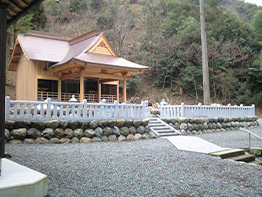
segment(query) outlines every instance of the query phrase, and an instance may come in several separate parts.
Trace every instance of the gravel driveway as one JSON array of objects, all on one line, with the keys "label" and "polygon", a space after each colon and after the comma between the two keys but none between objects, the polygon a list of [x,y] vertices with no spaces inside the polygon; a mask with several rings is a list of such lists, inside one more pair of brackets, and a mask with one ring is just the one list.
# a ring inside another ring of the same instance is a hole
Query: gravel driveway
[{"label": "gravel driveway", "polygon": [[[181,151],[177,150],[168,140],[159,138],[157,139],[126,142],[105,142],[82,144],[48,145],[6,145],[6,152],[12,155],[11,160],[28,167],[48,175],[49,183],[48,194],[51,196],[99,196],[103,197],[110,196],[121,196],[125,197],[134,196],[230,196],[262,196],[262,167],[244,163],[236,162],[229,160],[223,160],[200,153]],[[247,134],[240,131],[230,131],[218,133],[201,135],[197,136],[221,146],[237,148],[248,145],[244,140],[247,139]],[[262,135],[262,127],[250,130]],[[256,145],[261,147],[261,142],[258,141]]]}]

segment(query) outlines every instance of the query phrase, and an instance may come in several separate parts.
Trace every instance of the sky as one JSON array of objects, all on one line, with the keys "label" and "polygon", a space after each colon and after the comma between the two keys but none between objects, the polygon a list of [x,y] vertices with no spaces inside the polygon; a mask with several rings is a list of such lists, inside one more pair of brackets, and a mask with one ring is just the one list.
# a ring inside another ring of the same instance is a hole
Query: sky
[{"label": "sky", "polygon": [[245,2],[252,3],[254,3],[258,6],[262,6],[262,0],[245,0]]}]

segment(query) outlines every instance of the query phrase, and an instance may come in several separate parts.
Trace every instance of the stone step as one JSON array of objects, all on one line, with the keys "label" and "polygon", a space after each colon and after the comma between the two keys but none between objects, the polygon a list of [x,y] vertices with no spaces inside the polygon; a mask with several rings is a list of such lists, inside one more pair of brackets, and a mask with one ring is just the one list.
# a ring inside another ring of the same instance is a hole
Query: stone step
[{"label": "stone step", "polygon": [[170,129],[171,130],[157,130],[158,133],[176,133],[174,131]]},{"label": "stone step", "polygon": [[235,156],[237,157],[233,157],[227,158],[235,161],[239,161],[250,162],[255,161],[255,156],[253,155],[247,154],[243,154],[245,155]]},{"label": "stone step", "polygon": [[258,165],[262,165],[262,161],[257,159],[254,161],[249,162],[249,163]]},{"label": "stone step", "polygon": [[149,124],[148,125],[151,129],[158,137],[169,136],[179,135],[180,134],[179,131],[176,130],[172,127],[160,119],[156,118],[150,118]]},{"label": "stone step", "polygon": [[159,126],[157,127],[152,127],[156,130],[169,130],[171,128],[163,126]]},{"label": "stone step", "polygon": [[159,136],[164,137],[169,137],[170,136],[181,135],[177,133],[172,132],[174,133],[161,133],[161,135]]},{"label": "stone step", "polygon": [[234,157],[241,156],[239,155],[243,155],[245,154],[245,150],[243,149],[228,149],[230,150],[222,151],[218,152],[210,153],[211,156],[219,157],[223,159]]}]

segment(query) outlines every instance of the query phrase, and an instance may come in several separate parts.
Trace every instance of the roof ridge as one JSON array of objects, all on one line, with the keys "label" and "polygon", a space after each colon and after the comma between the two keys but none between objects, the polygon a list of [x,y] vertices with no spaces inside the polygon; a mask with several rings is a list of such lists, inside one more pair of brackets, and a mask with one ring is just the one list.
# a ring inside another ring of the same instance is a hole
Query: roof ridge
[{"label": "roof ridge", "polygon": [[69,45],[73,45],[89,38],[99,35],[99,34],[104,32],[101,31],[102,26],[96,29],[81,35],[74,38],[70,40],[69,41]]},{"label": "roof ridge", "polygon": [[40,31],[31,30],[27,32],[26,35],[27,36],[32,36],[36,37],[45,38],[57,40],[68,41],[72,39],[72,37],[66,36],[63,35],[50,32],[46,32]]}]

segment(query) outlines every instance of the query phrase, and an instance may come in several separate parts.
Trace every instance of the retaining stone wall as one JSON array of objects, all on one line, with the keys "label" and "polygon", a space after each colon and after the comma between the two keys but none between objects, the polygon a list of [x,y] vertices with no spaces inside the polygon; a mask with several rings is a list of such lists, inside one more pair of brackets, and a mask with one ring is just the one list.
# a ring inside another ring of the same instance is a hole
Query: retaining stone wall
[{"label": "retaining stone wall", "polygon": [[56,120],[48,121],[36,121],[32,122],[26,121],[5,121],[5,139],[6,143],[13,144],[45,144],[50,143],[54,144],[63,143],[86,143],[90,142],[111,141],[116,141],[135,140],[144,139],[155,138],[155,136],[148,126],[149,119],[137,120],[128,120],[121,119],[117,120],[109,120],[95,121],[97,120],[83,122],[77,121],[60,121]]},{"label": "retaining stone wall", "polygon": [[228,130],[239,130],[242,126],[243,128],[250,127],[254,127],[259,126],[258,120],[257,122],[258,117],[242,117],[240,118],[188,118],[166,119],[161,119],[164,121],[169,124],[174,128],[178,130],[184,135],[198,134],[207,133],[222,132]]}]

